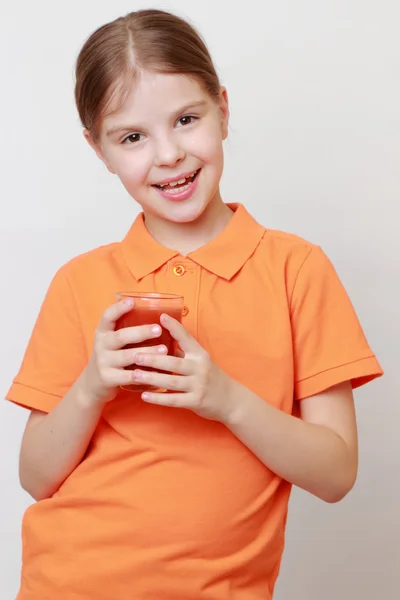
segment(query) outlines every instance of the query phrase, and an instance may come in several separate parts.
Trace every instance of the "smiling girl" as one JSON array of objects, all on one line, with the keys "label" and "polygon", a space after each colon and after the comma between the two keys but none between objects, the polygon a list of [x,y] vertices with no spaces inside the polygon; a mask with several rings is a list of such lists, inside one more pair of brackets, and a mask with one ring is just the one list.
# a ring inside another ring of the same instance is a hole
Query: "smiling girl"
[{"label": "smiling girl", "polygon": [[[20,482],[37,502],[28,508],[23,521],[23,567],[19,600],[130,600],[271,600],[282,557],[289,496],[293,483],[327,502],[337,502],[351,490],[357,474],[357,431],[352,390],[383,373],[367,342],[350,301],[330,261],[320,248],[296,236],[262,227],[241,204],[224,203],[219,188],[223,167],[223,141],[227,138],[229,114],[227,90],[221,85],[206,47],[194,28],[179,18],[163,11],[147,10],[129,14],[101,27],[88,38],[79,55],[76,68],[76,101],[86,140],[142,209],[123,240],[76,257],[57,272],[46,295],[19,372],[6,397],[31,411],[23,438],[20,459]],[[164,314],[159,323],[116,329],[119,318],[136,308],[130,299],[114,303],[117,291],[168,292],[185,296],[183,324]],[[169,331],[182,350],[172,357],[158,341],[163,328]],[[126,392],[119,386],[150,384],[168,392]]]}]

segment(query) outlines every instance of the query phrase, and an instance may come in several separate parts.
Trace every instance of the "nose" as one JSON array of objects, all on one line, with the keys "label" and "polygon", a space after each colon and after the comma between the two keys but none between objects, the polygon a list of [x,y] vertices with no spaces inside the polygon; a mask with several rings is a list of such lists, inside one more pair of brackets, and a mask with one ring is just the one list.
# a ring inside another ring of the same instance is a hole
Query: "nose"
[{"label": "nose", "polygon": [[154,162],[157,167],[173,167],[184,159],[185,155],[184,151],[173,137],[174,136],[166,136],[161,139],[158,139],[156,143],[155,152]]}]

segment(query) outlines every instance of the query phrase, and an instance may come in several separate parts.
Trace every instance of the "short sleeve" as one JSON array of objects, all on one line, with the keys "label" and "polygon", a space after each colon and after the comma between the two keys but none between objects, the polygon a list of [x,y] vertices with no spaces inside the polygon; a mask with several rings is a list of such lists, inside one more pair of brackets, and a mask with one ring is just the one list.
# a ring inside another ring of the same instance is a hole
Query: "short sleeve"
[{"label": "short sleeve", "polygon": [[318,246],[313,246],[301,266],[295,282],[291,299],[291,318],[293,341],[295,380],[294,384],[295,399],[299,400],[321,392],[332,386],[345,381],[351,381],[353,388],[360,386],[383,374],[382,370],[367,341],[350,299],[341,282],[331,262]]},{"label": "short sleeve", "polygon": [[49,413],[64,396],[86,366],[88,358],[73,293],[63,267],[58,272],[52,280],[42,305],[31,335],[20,369],[13,382],[7,394],[6,399],[29,409],[35,409]]}]

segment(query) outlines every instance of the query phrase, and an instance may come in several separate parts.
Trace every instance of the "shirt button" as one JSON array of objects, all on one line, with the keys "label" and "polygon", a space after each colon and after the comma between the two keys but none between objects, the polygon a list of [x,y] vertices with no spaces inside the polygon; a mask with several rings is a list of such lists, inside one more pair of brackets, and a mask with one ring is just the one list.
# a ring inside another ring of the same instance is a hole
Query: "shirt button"
[{"label": "shirt button", "polygon": [[186,306],[183,307],[182,316],[185,317],[188,315],[189,311],[188,307]]},{"label": "shirt button", "polygon": [[176,265],[173,270],[174,274],[179,277],[180,276],[181,276],[185,273],[185,269],[183,265]]}]

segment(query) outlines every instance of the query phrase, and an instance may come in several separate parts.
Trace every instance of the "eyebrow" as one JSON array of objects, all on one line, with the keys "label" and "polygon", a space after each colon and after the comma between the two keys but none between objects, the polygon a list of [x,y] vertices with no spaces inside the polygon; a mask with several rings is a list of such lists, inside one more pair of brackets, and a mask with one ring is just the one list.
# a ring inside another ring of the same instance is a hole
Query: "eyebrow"
[{"label": "eyebrow", "polygon": [[[201,100],[197,101],[191,102],[182,107],[174,113],[174,117],[187,112],[194,109],[203,107],[208,104],[206,100]],[[116,133],[120,133],[128,131],[134,131],[141,130],[143,127],[136,127],[120,124],[122,125],[117,125],[107,130],[106,135],[108,137]]]}]

